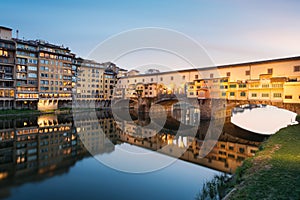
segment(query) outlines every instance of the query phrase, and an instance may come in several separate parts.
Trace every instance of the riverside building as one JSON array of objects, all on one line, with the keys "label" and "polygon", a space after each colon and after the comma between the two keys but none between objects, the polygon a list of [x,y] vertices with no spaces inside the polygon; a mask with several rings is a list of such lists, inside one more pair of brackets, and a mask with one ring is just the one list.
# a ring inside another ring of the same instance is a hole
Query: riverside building
[{"label": "riverside building", "polygon": [[16,47],[15,43],[12,39],[12,29],[5,27],[0,26],[0,109],[10,109],[14,107],[15,91],[15,59]]},{"label": "riverside building", "polygon": [[243,101],[261,103],[269,103],[277,105],[284,104],[300,104],[300,57],[285,58],[245,63],[195,69],[174,71],[151,74],[137,74],[131,75],[129,74],[125,77],[121,77],[117,85],[116,91],[114,96],[116,99],[121,98],[137,98],[139,92],[143,98],[158,98],[165,95],[177,95],[175,96],[185,95],[189,98],[198,99],[226,99],[230,101]]}]

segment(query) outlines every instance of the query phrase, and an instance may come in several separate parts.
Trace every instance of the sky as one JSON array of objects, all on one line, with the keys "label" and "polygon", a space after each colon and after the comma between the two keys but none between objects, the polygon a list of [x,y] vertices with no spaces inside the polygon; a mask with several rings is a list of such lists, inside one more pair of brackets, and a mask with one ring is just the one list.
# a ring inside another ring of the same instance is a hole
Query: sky
[{"label": "sky", "polygon": [[[135,0],[112,0],[102,1],[81,0],[24,1],[11,1],[0,1],[1,10],[0,25],[9,27],[14,30],[13,34],[15,37],[15,30],[19,29],[19,38],[32,39],[42,39],[57,44],[67,46],[80,57],[90,57],[91,52],[100,44],[121,33],[134,29],[140,29],[146,27],[157,27],[179,32],[197,42],[205,51],[214,64],[218,65],[287,57],[300,55],[300,11],[300,1],[294,0],[188,0],[151,0],[147,1]],[[127,61],[143,57],[137,54],[135,58],[119,60],[115,62],[122,67],[128,68],[135,64]],[[179,65],[185,69],[184,63],[171,63],[167,64]],[[102,62],[108,61],[100,57],[97,61]],[[113,48],[119,48],[116,43]],[[154,60],[154,64],[160,62]]]}]

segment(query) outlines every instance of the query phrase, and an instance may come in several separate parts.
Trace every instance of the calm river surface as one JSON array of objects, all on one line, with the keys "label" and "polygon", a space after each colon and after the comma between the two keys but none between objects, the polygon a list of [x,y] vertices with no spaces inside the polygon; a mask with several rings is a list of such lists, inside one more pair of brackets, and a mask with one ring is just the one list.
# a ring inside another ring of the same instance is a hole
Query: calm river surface
[{"label": "calm river surface", "polygon": [[[233,173],[237,166],[241,165],[244,159],[254,154],[263,138],[251,135],[227,122],[223,128],[222,134],[210,152],[203,158],[199,156],[199,152],[209,126],[209,122],[201,122],[196,132],[196,136],[188,134],[189,128],[181,135],[175,134],[172,127],[176,125],[176,120],[169,119],[162,130],[157,132],[155,127],[149,125],[148,117],[133,117],[129,120],[115,121],[110,111],[99,111],[95,113],[85,112],[74,114],[62,114],[58,115],[52,114],[14,118],[0,118],[0,199],[7,199],[107,199],[194,199],[205,181],[210,179],[215,175],[221,172]],[[128,153],[132,155],[138,155],[144,158],[150,156],[146,161],[140,161],[139,157],[127,157]],[[196,127],[190,122],[187,127]],[[180,151],[180,159],[176,159],[177,155]],[[163,152],[159,150],[167,147]]]}]

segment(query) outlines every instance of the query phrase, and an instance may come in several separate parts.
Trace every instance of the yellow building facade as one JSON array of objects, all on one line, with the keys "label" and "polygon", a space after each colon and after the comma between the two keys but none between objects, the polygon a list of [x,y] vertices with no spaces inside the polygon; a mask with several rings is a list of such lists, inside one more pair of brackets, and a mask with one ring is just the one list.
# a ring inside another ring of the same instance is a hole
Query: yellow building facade
[{"label": "yellow building facade", "polygon": [[263,61],[245,63],[195,69],[174,71],[151,74],[137,74],[120,77],[115,89],[120,92],[115,94],[114,98],[128,98],[137,97],[136,90],[141,90],[142,97],[147,97],[145,89],[141,84],[145,86],[150,84],[157,85],[156,92],[152,91],[153,95],[148,97],[154,98],[163,93],[177,95],[185,95],[189,98],[208,99],[215,98],[220,99],[224,98],[228,100],[247,101],[279,102],[286,103],[300,103],[300,57],[285,58]]}]

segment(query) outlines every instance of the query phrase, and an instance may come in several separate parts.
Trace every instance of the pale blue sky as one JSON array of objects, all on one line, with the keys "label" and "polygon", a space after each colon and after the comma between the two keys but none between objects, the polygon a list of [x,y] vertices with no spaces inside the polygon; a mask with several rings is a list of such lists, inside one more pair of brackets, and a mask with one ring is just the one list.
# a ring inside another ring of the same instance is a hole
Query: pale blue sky
[{"label": "pale blue sky", "polygon": [[0,2],[1,12],[0,25],[18,29],[20,38],[31,39],[40,38],[56,44],[63,44],[69,47],[80,56],[84,57],[99,43],[111,36],[130,29],[145,27],[157,27],[173,29],[192,37],[204,47],[216,64],[223,64],[300,55],[300,1],[294,0],[194,0],[153,0],[149,1],[135,0],[81,1],[77,0],[69,1],[60,0],[44,1],[19,1],[9,0]]}]

